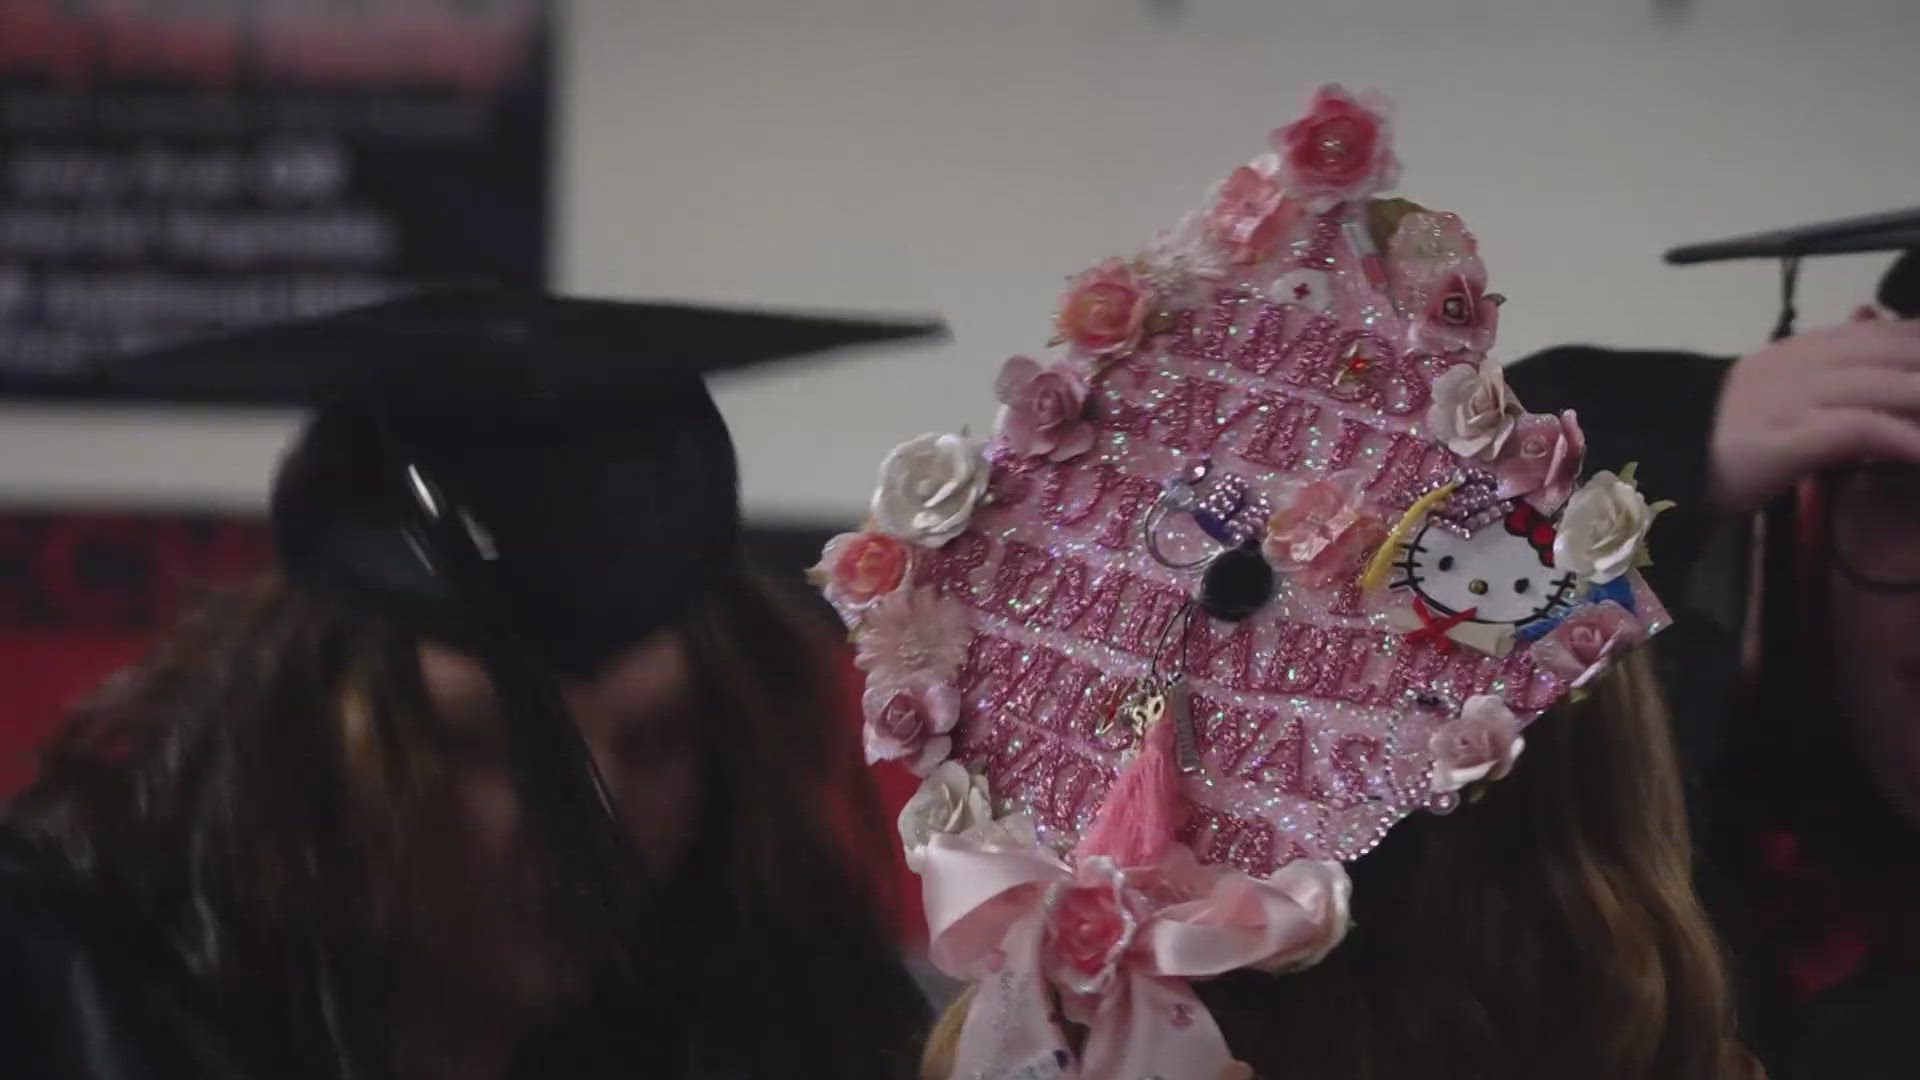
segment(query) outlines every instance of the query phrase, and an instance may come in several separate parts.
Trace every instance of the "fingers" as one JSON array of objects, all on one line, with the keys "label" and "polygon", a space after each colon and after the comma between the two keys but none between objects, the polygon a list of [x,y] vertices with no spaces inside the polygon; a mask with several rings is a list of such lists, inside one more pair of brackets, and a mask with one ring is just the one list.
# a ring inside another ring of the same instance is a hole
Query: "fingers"
[{"label": "fingers", "polygon": [[1867,408],[1828,408],[1811,412],[1790,436],[1791,447],[1790,456],[1804,467],[1800,472],[1858,460],[1881,459],[1920,464],[1920,423],[1909,417]]},{"label": "fingers", "polygon": [[1254,1080],[1255,1074],[1251,1067],[1241,1062],[1233,1062],[1223,1068],[1219,1075],[1219,1080]]},{"label": "fingers", "polygon": [[1852,322],[1810,335],[1805,347],[1816,356],[1823,352],[1831,353],[1833,364],[1843,366],[1862,366],[1914,370],[1920,370],[1920,320],[1880,320]]},{"label": "fingers", "polygon": [[1806,401],[1815,406],[1867,409],[1884,412],[1920,414],[1920,365],[1911,370],[1894,367],[1870,366],[1849,366],[1810,374],[1805,389]]}]

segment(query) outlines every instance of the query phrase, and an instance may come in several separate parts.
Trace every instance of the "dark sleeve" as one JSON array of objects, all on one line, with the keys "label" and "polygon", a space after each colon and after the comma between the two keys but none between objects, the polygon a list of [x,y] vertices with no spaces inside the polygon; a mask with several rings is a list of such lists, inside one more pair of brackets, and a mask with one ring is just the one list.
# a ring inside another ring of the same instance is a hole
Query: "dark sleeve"
[{"label": "dark sleeve", "polygon": [[1719,389],[1729,361],[1693,353],[1611,350],[1582,346],[1559,346],[1527,357],[1507,367],[1509,384],[1530,412],[1576,411],[1587,438],[1587,471],[1616,470],[1637,461],[1641,489],[1651,500],[1670,499],[1677,505],[1659,519],[1649,540],[1655,562],[1644,574],[1657,593],[1669,602],[1690,606],[1691,574],[1708,546],[1715,524],[1707,513],[1708,447]]},{"label": "dark sleeve", "polygon": [[1707,510],[1709,443],[1719,390],[1730,360],[1691,353],[1610,350],[1583,346],[1561,346],[1535,354],[1507,367],[1509,383],[1530,412],[1575,410],[1588,440],[1586,471],[1615,470],[1637,461],[1640,488],[1651,500],[1672,499],[1677,505],[1658,518],[1648,538],[1653,563],[1642,572],[1675,619],[1673,625],[1654,638],[1650,656],[1674,717],[1674,736],[1687,776],[1690,809],[1697,829],[1711,828],[1715,815],[1705,783],[1723,753],[1728,708],[1739,679],[1741,627],[1745,611],[1747,547],[1743,522],[1718,519]]},{"label": "dark sleeve", "polygon": [[9,853],[0,853],[0,995],[0,1075],[45,1080],[173,1080],[176,1076],[203,1080],[240,1080],[242,1074],[212,1050],[211,1034],[189,1017],[179,985],[141,963],[141,955],[158,944],[123,942],[103,932],[90,903]]}]

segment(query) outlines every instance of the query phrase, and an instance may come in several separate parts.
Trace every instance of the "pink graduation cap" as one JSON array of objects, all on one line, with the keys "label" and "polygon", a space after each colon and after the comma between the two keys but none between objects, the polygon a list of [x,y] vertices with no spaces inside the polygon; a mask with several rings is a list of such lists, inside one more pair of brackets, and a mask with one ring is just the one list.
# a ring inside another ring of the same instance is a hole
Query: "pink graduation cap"
[{"label": "pink graduation cap", "polygon": [[[1584,441],[1574,415],[1528,415],[1490,357],[1500,307],[1472,236],[1457,217],[1381,196],[1399,172],[1383,103],[1327,85],[1302,118],[1270,135],[1270,150],[1225,177],[1200,208],[1130,257],[1111,258],[1070,279],[1047,354],[1006,360],[993,389],[1002,407],[992,439],[929,433],[888,454],[864,529],[832,540],[814,574],[850,628],[866,678],[866,748],[870,760],[900,760],[926,780],[899,823],[909,861],[922,876],[935,964],[980,986],[959,1041],[960,1076],[1216,1077],[1231,1057],[1188,982],[1244,966],[1280,971],[1312,965],[1344,936],[1349,882],[1340,864],[1363,855],[1411,811],[1449,812],[1467,787],[1499,780],[1516,764],[1526,725],[1668,619],[1635,572],[1654,515],[1627,468],[1582,479]],[[1086,1026],[1084,1040],[1069,1040],[1060,1019]]]}]

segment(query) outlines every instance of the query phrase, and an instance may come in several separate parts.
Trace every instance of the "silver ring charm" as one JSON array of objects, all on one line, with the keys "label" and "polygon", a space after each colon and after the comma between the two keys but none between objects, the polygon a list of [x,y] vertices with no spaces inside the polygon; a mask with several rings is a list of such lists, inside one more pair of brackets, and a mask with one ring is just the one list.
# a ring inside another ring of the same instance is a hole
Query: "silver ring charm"
[{"label": "silver ring charm", "polygon": [[[1142,523],[1142,536],[1148,554],[1159,564],[1166,568],[1178,571],[1185,571],[1197,569],[1212,561],[1215,555],[1210,553],[1189,561],[1181,562],[1170,557],[1159,549],[1159,529],[1169,509],[1181,509],[1167,494],[1163,494],[1148,512]],[[1186,493],[1191,496],[1191,489],[1187,488]]]}]

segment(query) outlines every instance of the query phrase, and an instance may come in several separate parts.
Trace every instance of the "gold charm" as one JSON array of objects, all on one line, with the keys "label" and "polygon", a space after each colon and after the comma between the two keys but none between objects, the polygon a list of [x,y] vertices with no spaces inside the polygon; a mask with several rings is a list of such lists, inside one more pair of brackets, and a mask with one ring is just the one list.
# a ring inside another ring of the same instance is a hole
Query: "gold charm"
[{"label": "gold charm", "polygon": [[1116,722],[1123,720],[1131,731],[1136,741],[1144,737],[1146,731],[1164,715],[1167,704],[1166,685],[1149,675],[1137,681],[1134,687],[1120,703],[1113,715],[1108,716],[1097,730],[1097,734],[1104,735],[1112,730]]},{"label": "gold charm", "polygon": [[1150,727],[1166,719],[1175,724],[1176,765],[1181,773],[1190,774],[1200,770],[1201,763],[1191,719],[1182,702],[1174,697],[1180,681],[1178,677],[1160,678],[1149,676],[1139,680],[1112,715],[1105,720],[1096,731],[1103,736],[1111,731],[1117,721],[1124,720],[1136,743],[1142,741]]}]

